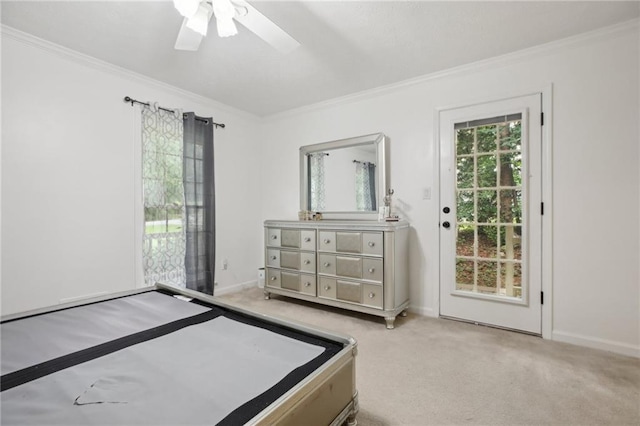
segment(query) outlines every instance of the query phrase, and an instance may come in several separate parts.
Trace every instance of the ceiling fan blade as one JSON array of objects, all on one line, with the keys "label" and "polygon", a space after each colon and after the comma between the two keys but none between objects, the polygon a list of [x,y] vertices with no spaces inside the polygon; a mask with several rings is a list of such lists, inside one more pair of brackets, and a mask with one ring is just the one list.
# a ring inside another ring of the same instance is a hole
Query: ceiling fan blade
[{"label": "ceiling fan blade", "polygon": [[196,32],[192,30],[186,26],[188,19],[184,18],[174,47],[176,50],[180,50],[197,51],[202,40],[203,36]]},{"label": "ceiling fan blade", "polygon": [[236,15],[234,18],[244,26],[280,52],[285,54],[290,52],[301,45],[287,33],[249,4],[244,0],[233,0],[233,3],[237,6],[243,7],[247,9],[247,13],[242,16]]}]

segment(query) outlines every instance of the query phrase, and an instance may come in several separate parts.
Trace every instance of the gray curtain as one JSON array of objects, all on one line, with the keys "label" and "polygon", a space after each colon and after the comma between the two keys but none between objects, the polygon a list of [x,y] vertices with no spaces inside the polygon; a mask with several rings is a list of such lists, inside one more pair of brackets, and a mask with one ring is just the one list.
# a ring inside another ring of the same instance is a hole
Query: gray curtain
[{"label": "gray curtain", "polygon": [[213,295],[215,264],[215,201],[214,178],[213,127],[213,119],[197,117],[193,112],[184,113],[184,141],[183,160],[184,164],[183,173],[185,201],[185,211],[186,252],[185,256],[186,288]]}]

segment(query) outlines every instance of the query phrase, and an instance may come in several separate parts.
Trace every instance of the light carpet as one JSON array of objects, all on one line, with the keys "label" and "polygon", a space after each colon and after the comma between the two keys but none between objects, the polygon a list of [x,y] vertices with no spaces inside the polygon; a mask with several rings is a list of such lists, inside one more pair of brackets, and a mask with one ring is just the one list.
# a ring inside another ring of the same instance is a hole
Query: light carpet
[{"label": "light carpet", "polygon": [[387,425],[457,425],[461,424],[502,425],[640,425],[640,360],[611,353],[547,340],[523,334],[464,323],[409,314],[406,318],[397,318],[395,330],[386,330],[381,318],[272,295],[272,300],[264,300],[262,289],[251,289],[218,297],[256,312],[292,319],[355,337],[358,342],[356,370],[360,407],[357,423],[362,426]]}]

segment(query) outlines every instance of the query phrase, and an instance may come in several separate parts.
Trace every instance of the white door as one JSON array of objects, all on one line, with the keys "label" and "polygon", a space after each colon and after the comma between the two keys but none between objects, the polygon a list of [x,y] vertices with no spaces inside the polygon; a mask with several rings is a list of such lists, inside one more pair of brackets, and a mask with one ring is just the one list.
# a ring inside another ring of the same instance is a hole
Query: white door
[{"label": "white door", "polygon": [[496,102],[440,111],[440,118],[440,264],[440,315],[537,334],[541,334],[541,240],[542,232],[541,207],[541,93]]}]

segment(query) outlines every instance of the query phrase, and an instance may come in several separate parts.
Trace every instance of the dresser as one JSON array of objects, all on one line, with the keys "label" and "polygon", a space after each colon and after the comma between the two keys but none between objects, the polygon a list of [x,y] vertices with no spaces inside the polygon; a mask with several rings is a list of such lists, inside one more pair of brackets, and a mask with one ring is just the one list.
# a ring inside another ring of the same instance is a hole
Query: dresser
[{"label": "dresser", "polygon": [[409,225],[406,221],[390,222],[339,220],[307,221],[277,221],[269,220],[264,222],[265,230],[265,256],[266,276],[264,293],[267,300],[272,293],[383,317],[388,329],[393,329],[397,315],[404,315],[409,304],[408,269],[408,239]]}]

